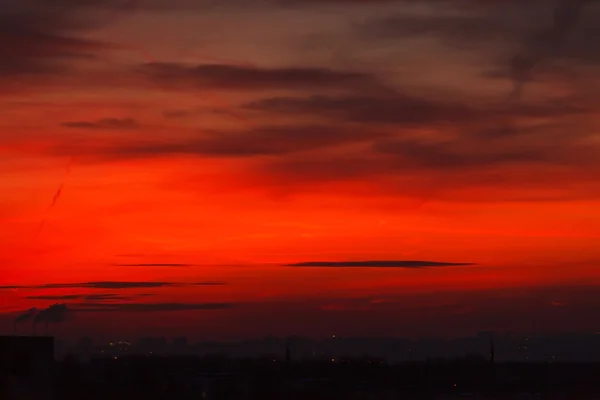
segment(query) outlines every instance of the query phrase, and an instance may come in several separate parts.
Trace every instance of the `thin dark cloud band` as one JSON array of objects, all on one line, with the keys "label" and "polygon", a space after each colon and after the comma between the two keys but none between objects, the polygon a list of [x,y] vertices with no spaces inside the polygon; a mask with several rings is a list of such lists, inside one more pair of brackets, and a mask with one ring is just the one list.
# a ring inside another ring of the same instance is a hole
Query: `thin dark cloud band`
[{"label": "thin dark cloud band", "polygon": [[0,290],[41,289],[69,289],[76,288],[99,289],[127,289],[150,288],[174,287],[189,286],[200,286],[204,285],[209,286],[220,285],[224,285],[224,282],[218,282],[210,281],[204,282],[182,283],[172,282],[150,281],[143,282],[141,281],[98,281],[96,282],[70,283],[55,283],[36,285],[20,285],[0,286]]},{"label": "thin dark cloud band", "polygon": [[286,264],[287,267],[310,267],[333,268],[410,268],[415,269],[433,267],[446,267],[469,266],[477,265],[473,263],[456,263],[446,262],[424,261],[417,261],[413,260],[407,261],[383,260],[375,260],[373,261],[316,261]]},{"label": "thin dark cloud band", "polygon": [[131,267],[189,267],[194,266],[193,264],[177,263],[116,263],[118,264],[113,264],[114,266]]},{"label": "thin dark cloud band", "polygon": [[216,310],[220,310],[233,308],[237,305],[233,303],[107,303],[103,304],[93,303],[70,304],[72,310],[78,312],[164,312],[187,311]]}]

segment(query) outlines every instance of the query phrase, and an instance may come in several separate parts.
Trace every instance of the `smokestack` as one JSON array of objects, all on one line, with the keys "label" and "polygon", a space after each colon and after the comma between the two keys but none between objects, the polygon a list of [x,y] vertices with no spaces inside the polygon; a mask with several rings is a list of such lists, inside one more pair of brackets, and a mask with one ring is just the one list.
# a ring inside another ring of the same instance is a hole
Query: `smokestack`
[{"label": "smokestack", "polygon": [[46,332],[48,332],[49,325],[52,323],[60,323],[65,321],[67,317],[68,311],[66,304],[55,304],[43,310],[36,315],[34,321],[34,331],[37,324],[41,322],[45,323],[46,328]]},{"label": "smokestack", "polygon": [[19,324],[24,323],[32,319],[36,315],[37,311],[38,310],[34,307],[26,311],[22,314],[16,317],[13,322],[14,334],[17,335],[17,328]]}]

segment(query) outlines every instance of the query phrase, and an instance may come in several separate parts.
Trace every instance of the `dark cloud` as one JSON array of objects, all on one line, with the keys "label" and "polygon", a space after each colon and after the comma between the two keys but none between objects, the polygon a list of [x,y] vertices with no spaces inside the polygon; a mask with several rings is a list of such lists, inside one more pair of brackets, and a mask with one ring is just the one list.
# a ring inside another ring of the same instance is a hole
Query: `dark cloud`
[{"label": "dark cloud", "polygon": [[357,95],[330,96],[316,95],[305,97],[274,97],[257,100],[244,104],[241,108],[257,111],[288,115],[302,114],[315,117],[324,117],[337,121],[348,121],[365,124],[382,124],[412,127],[426,127],[431,128],[441,125],[458,127],[469,126],[464,124],[505,124],[518,118],[552,118],[580,114],[593,114],[596,108],[591,105],[569,99],[553,100],[540,103],[519,104],[509,103],[486,103],[475,105],[403,94],[397,92],[393,94],[361,96]]},{"label": "dark cloud", "polygon": [[70,71],[69,62],[80,58],[93,58],[98,52],[113,47],[108,44],[85,38],[81,34],[84,30],[97,25],[97,20],[86,13],[91,2],[74,2],[70,4],[53,2],[51,6],[36,0],[0,0],[0,60],[0,76],[53,74],[66,72]]},{"label": "dark cloud", "polygon": [[401,94],[379,96],[342,96],[334,97],[318,95],[307,97],[278,97],[259,100],[248,103],[242,106],[247,109],[289,114],[313,114],[341,120],[365,123],[384,123],[413,125],[443,123],[441,122],[453,123],[471,120],[478,115],[475,110],[464,104],[432,100]]},{"label": "dark cloud", "polygon": [[337,268],[408,268],[413,269],[433,267],[471,266],[477,264],[469,263],[455,263],[445,262],[423,261],[399,261],[388,260],[384,261],[316,261],[288,264],[284,266],[293,267],[314,267]]},{"label": "dark cloud", "polygon": [[[105,290],[118,289],[158,288],[167,287],[192,286],[204,286],[224,285],[227,283],[212,281],[185,283],[152,281],[144,282],[118,281],[99,281],[97,282],[69,283],[54,283],[38,285],[24,285],[0,286],[0,290],[25,289],[76,289],[80,288],[85,289],[107,289]],[[96,295],[99,300],[103,296],[109,297],[114,296],[111,294],[100,294]],[[54,298],[51,296],[43,296],[49,300]],[[56,300],[62,297],[57,295]],[[63,299],[68,299],[71,295],[65,295],[69,297]],[[40,296],[36,298],[42,299]],[[84,298],[87,298],[87,294]]]},{"label": "dark cloud", "polygon": [[[82,295],[78,295],[78,299],[84,299],[90,301],[94,301],[115,300],[124,300],[132,298],[129,296],[122,296],[117,294],[105,293],[103,294]],[[38,296],[41,297],[43,296]]]},{"label": "dark cloud", "polygon": [[62,300],[60,301],[68,300],[72,300],[81,299],[85,297],[84,295],[72,294],[74,295],[46,295],[32,296],[28,296],[27,299],[34,300]]},{"label": "dark cloud", "polygon": [[149,63],[139,67],[136,72],[162,87],[177,89],[189,89],[212,88],[224,90],[250,90],[327,88],[368,87],[373,88],[382,87],[372,76],[360,73],[333,70],[325,68],[295,67],[270,68],[220,64],[188,65],[173,63]]},{"label": "dark cloud", "polygon": [[[296,157],[275,160],[263,171],[269,176],[280,176],[296,182],[310,176],[319,180],[330,178],[334,180],[378,176],[396,176],[425,169],[436,171],[447,178],[450,171],[468,170],[471,175],[481,173],[486,169],[528,164],[564,166],[579,168],[593,166],[597,147],[580,144],[591,132],[584,122],[570,126],[560,121],[571,116],[594,115],[594,105],[565,100],[518,105],[511,103],[470,106],[404,96],[342,97],[313,96],[304,98],[273,98],[257,101],[246,106],[250,108],[293,115],[325,116],[338,121],[354,120],[372,128],[374,123],[408,129],[395,129],[393,135],[368,136],[371,149],[359,153],[308,158]],[[417,135],[411,128],[441,130],[437,136]],[[543,118],[546,122],[534,124],[519,122]]]},{"label": "dark cloud", "polygon": [[393,156],[392,163],[398,164],[398,168],[406,167],[440,169],[452,168],[457,169],[477,168],[506,165],[541,163],[558,163],[557,154],[553,147],[542,144],[512,148],[499,148],[493,149],[488,147],[473,145],[466,147],[465,141],[451,141],[443,143],[425,143],[412,140],[392,140],[375,143],[374,149],[381,154]]},{"label": "dark cloud", "polygon": [[106,118],[93,121],[80,121],[64,122],[60,125],[67,128],[88,129],[96,129],[119,130],[135,129],[139,128],[139,124],[136,120],[129,118],[120,119],[118,118]]},{"label": "dark cloud", "polygon": [[[167,2],[160,0],[145,0],[141,1],[135,0],[54,0],[52,5],[65,8],[78,7],[96,10],[110,10],[114,12],[142,11],[165,11],[194,10],[199,11],[209,9],[220,3],[216,0],[175,0]],[[242,4],[249,4],[256,3],[255,0],[236,0]],[[36,3],[40,3],[44,0],[28,0]]]},{"label": "dark cloud", "polygon": [[96,282],[70,283],[54,283],[38,285],[8,286],[0,286],[0,289],[59,289],[78,288],[101,289],[125,289],[148,288],[157,288],[173,286],[177,286],[181,284],[170,282],[151,281],[147,282],[121,281],[100,281]]},{"label": "dark cloud", "polygon": [[[178,154],[205,157],[256,157],[249,168],[258,182],[288,187],[295,185],[358,179],[357,184],[374,185],[380,178],[397,180],[380,184],[408,192],[433,190],[437,179],[440,186],[452,184],[463,188],[474,180],[483,182],[491,170],[503,179],[499,169],[525,164],[534,168],[539,164],[572,168],[574,175],[591,165],[595,145],[591,141],[587,148],[581,145],[590,126],[573,126],[570,130],[571,138],[558,137],[551,129],[546,132],[509,124],[525,118],[548,119],[552,124],[561,117],[594,111],[594,104],[582,106],[563,104],[508,104],[497,105],[453,100],[446,96],[419,96],[391,91],[377,79],[368,74],[324,68],[300,67],[267,68],[244,65],[192,65],[169,63],[149,63],[134,70],[154,85],[181,90],[202,88],[267,90],[280,88],[287,89],[311,90],[315,96],[274,95],[242,105],[243,112],[265,112],[260,118],[301,118],[305,121],[320,121],[299,126],[266,126],[235,131],[203,132],[182,138],[171,135],[166,139],[150,135],[143,138],[123,137],[102,142],[90,139],[59,143],[50,151],[55,155],[78,154],[83,161],[97,162]],[[359,32],[371,36],[397,37],[427,35],[467,46],[482,46],[500,58],[512,55],[528,35],[538,32],[546,23],[543,18],[550,17],[552,8],[545,8],[549,2],[485,1],[431,1],[436,7],[443,3],[448,7],[422,9],[417,15],[411,7],[406,12],[361,24]],[[83,27],[67,13],[65,21],[52,18],[38,24],[49,24],[47,31],[63,34],[69,38],[77,37]],[[116,118],[93,121],[65,121],[64,126],[83,129],[115,129],[134,126]],[[574,37],[561,54],[572,58],[590,43]],[[594,31],[595,14],[586,13],[573,33]],[[170,118],[182,117],[194,111],[178,110],[175,104],[163,115]],[[508,80],[510,73],[503,58],[504,69],[496,71],[496,76]],[[508,42],[508,53],[501,55],[496,47],[497,42]],[[344,89],[354,94],[333,95],[327,89]],[[531,18],[532,11],[549,10],[542,18]],[[349,150],[344,154],[314,150],[331,150],[345,147]],[[530,183],[541,174],[529,171]],[[409,129],[425,132],[417,137]],[[429,176],[419,176],[420,170],[426,170]],[[528,183],[525,178],[519,178],[522,186]],[[96,6],[94,1],[88,1],[89,8]],[[585,174],[593,174],[594,170],[589,167]],[[463,183],[458,177],[467,172]],[[44,57],[43,66],[51,65]]]},{"label": "dark cloud", "polygon": [[155,288],[173,286],[177,286],[177,283],[169,282],[162,282],[158,281],[154,282],[136,282],[128,281],[130,282],[121,281],[123,282],[115,281],[100,281],[96,282],[79,283],[69,284],[52,284],[42,285],[46,288],[80,288],[103,289],[123,289],[146,288]]},{"label": "dark cloud", "polygon": [[496,19],[489,18],[486,14],[471,11],[466,13],[460,13],[410,14],[399,14],[370,21],[355,26],[359,33],[373,39],[392,39],[409,38],[417,36],[430,36],[450,45],[458,47],[471,47],[480,45],[483,41],[516,41],[531,29],[531,21],[518,24],[499,15]]},{"label": "dark cloud", "polygon": [[[543,125],[536,127],[492,126],[476,126],[464,131],[459,128],[456,133],[434,140],[400,132],[397,138],[374,141],[371,147],[338,154],[315,154],[310,157],[292,156],[274,160],[258,168],[257,184],[278,191],[283,190],[291,194],[320,187],[368,196],[372,193],[407,196],[411,198],[471,201],[553,201],[571,199],[596,198],[599,192],[587,183],[589,179],[597,179],[599,172],[597,162],[598,147],[587,143],[586,128],[579,126],[551,126]],[[562,185],[556,185],[557,180],[563,181]],[[521,173],[524,167],[528,173]],[[465,187],[469,194],[465,195]]]},{"label": "dark cloud", "polygon": [[343,144],[347,144],[370,140],[387,135],[384,131],[377,131],[363,127],[359,128],[347,126],[321,125],[308,126],[266,127],[232,135],[216,135],[205,143],[207,154],[216,155],[280,155],[303,151],[320,149]]},{"label": "dark cloud", "polygon": [[54,295],[44,295],[28,296],[27,299],[34,300],[44,300],[61,301],[76,300],[99,301],[103,301],[107,300],[116,301],[118,300],[123,301],[128,300],[132,300],[138,297],[142,297],[153,296],[153,294],[140,294],[125,296],[117,294],[107,293],[102,294],[76,294]]},{"label": "dark cloud", "polygon": [[115,266],[134,267],[189,267],[194,266],[194,264],[176,263],[138,263],[128,264],[122,263],[124,264],[114,264]]},{"label": "dark cloud", "polygon": [[89,301],[117,301],[134,300],[135,298],[144,297],[154,296],[154,294],[148,293],[137,294],[125,296],[124,295],[109,293],[102,294],[98,294],[84,295],[80,298]]},{"label": "dark cloud", "polygon": [[[499,44],[517,44],[544,26],[546,18],[550,18],[554,0],[533,0],[525,2],[516,0],[492,0],[488,1],[472,0],[429,0],[431,8],[415,12],[414,8],[399,8],[396,14],[388,15],[354,25],[357,32],[369,38],[378,39],[411,38],[417,36],[429,36],[454,47],[470,47],[486,45],[494,52]],[[412,1],[400,1],[409,5]]]},{"label": "dark cloud", "polygon": [[[513,57],[510,64],[514,86],[513,96],[519,97],[523,86],[526,82],[532,79],[532,72],[541,62],[561,55],[561,51],[563,47],[569,48],[567,41],[568,35],[572,33],[579,24],[587,6],[593,2],[589,0],[558,0],[554,10],[553,20],[549,27],[540,33],[536,41],[530,44],[526,50]],[[597,29],[594,35],[597,41],[600,32]],[[600,22],[600,18],[596,18],[596,26]]]},{"label": "dark cloud", "polygon": [[[379,6],[392,3],[409,5],[418,4],[424,4],[428,3],[432,6],[436,7],[447,6],[455,8],[481,8],[488,7],[499,4],[521,4],[522,0],[367,0],[279,0],[271,0],[273,4],[284,4],[296,6],[305,5],[331,5],[368,7]],[[530,0],[527,2],[536,3],[547,2],[552,0]],[[251,4],[255,0],[238,0],[242,3],[246,3]]]},{"label": "dark cloud", "polygon": [[194,137],[148,141],[128,140],[120,140],[116,143],[103,146],[82,146],[71,144],[64,148],[59,147],[54,151],[58,154],[77,154],[80,160],[101,160],[158,157],[176,154],[215,157],[245,157],[278,156],[356,143],[365,142],[388,137],[390,133],[381,129],[338,124],[322,124],[290,126],[263,126],[240,131],[200,132]]},{"label": "dark cloud", "polygon": [[81,303],[72,305],[73,309],[78,312],[165,312],[201,310],[220,310],[233,308],[237,305],[233,303],[103,303]]},{"label": "dark cloud", "polygon": [[320,149],[339,145],[371,140],[375,138],[386,136],[385,132],[377,131],[363,127],[359,128],[339,125],[302,125],[298,126],[263,127],[241,132],[214,134],[198,142],[196,146],[188,147],[192,150],[196,149],[199,154],[211,156],[239,156],[282,155],[304,151]]},{"label": "dark cloud", "polygon": [[[476,51],[483,70],[491,63],[515,83],[513,95],[518,96],[522,87],[526,82],[543,78],[544,70],[551,67],[553,59],[567,60],[567,70],[578,65],[600,64],[600,58],[596,44],[600,38],[600,8],[594,7],[596,0],[489,1],[430,1],[432,7],[437,3],[435,12],[416,12],[408,8],[392,15],[357,24],[355,28],[359,35],[369,40],[390,40],[420,37],[433,38],[453,49]],[[552,78],[556,80],[560,77],[554,74]]]}]

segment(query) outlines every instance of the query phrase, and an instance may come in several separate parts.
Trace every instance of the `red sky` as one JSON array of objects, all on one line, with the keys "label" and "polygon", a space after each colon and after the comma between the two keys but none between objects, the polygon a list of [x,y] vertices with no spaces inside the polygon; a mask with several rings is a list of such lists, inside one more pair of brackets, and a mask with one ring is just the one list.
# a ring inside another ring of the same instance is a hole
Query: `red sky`
[{"label": "red sky", "polygon": [[[172,334],[242,336],[275,333],[401,335],[450,335],[484,329],[597,330],[590,320],[597,314],[600,252],[599,62],[596,43],[600,35],[600,8],[592,1],[578,19],[552,19],[552,2],[466,1],[233,1],[221,6],[199,1],[62,1],[48,9],[33,0],[0,0],[0,85],[0,266],[0,326],[10,332],[16,313],[65,301],[74,316],[56,328],[59,333],[134,335],[151,332]],[[315,268],[283,266],[297,261],[419,260],[476,265],[414,268],[344,267]],[[509,68],[516,53],[538,62],[532,70]],[[527,77],[518,99],[509,93]]]}]

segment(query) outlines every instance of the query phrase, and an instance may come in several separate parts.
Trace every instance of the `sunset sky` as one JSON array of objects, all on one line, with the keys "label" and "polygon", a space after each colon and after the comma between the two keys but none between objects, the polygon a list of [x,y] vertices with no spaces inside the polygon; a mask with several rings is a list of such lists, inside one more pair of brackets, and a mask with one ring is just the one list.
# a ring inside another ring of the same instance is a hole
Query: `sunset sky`
[{"label": "sunset sky", "polygon": [[[598,331],[600,323],[600,1],[556,9],[555,1],[455,0],[0,0],[0,332],[13,332],[13,319],[32,307],[42,309],[60,301],[68,304],[69,317],[49,329],[59,335],[138,336],[151,333],[195,337],[245,337],[271,334],[405,336],[451,336],[486,329],[521,331]],[[30,333],[31,319],[17,326],[18,332]],[[325,261],[335,264],[294,266],[288,264]],[[350,261],[398,261],[352,265]],[[531,69],[523,59],[536,61]]]}]

